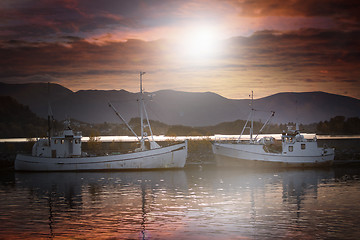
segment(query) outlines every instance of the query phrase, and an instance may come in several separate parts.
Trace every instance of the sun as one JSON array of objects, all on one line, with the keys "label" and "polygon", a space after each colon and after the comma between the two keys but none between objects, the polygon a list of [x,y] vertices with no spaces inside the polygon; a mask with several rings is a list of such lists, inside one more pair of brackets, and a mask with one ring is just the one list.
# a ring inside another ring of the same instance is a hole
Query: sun
[{"label": "sun", "polygon": [[189,57],[196,58],[209,57],[216,53],[219,49],[219,43],[220,41],[219,36],[219,32],[214,27],[208,26],[198,26],[194,27],[185,30],[180,39],[180,43],[179,52],[183,55]]}]

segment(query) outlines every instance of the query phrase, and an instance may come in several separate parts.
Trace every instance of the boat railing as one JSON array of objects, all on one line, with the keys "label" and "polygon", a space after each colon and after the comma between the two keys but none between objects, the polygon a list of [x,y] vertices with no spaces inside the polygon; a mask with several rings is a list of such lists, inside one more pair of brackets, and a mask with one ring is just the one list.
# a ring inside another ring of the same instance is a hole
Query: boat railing
[{"label": "boat railing", "polygon": [[[53,135],[53,137],[61,137],[65,135],[64,132],[65,131],[61,131],[59,132],[55,132]],[[82,132],[81,131],[77,131],[75,132],[74,130],[73,135],[74,136],[80,136],[80,137],[82,136]]]},{"label": "boat railing", "polygon": [[80,131],[76,131],[75,133],[74,131],[74,136],[82,136],[82,132]]},{"label": "boat railing", "polygon": [[238,135],[225,135],[215,134],[214,137],[214,141],[217,142],[222,142],[226,141],[227,142],[232,141],[236,141],[238,137]]}]

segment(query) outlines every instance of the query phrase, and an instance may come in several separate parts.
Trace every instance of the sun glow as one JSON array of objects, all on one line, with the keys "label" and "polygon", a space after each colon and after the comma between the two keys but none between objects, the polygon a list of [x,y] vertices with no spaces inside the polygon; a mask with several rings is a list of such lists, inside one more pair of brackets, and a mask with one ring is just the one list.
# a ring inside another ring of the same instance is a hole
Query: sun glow
[{"label": "sun glow", "polygon": [[215,54],[219,49],[220,35],[216,28],[209,26],[195,26],[197,27],[192,27],[188,29],[182,34],[179,50],[180,53],[188,57],[197,58],[208,57]]}]

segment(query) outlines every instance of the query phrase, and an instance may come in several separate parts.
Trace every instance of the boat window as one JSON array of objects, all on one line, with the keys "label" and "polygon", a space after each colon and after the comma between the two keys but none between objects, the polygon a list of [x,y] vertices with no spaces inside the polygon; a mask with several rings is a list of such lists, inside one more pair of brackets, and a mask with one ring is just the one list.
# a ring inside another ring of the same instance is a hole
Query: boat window
[{"label": "boat window", "polygon": [[293,152],[293,146],[289,146],[288,149],[289,152]]},{"label": "boat window", "polygon": [[54,144],[57,144],[58,142],[58,140],[56,138],[54,141]]},{"label": "boat window", "polygon": [[301,144],[301,148],[303,151],[306,147],[306,144]]},{"label": "boat window", "polygon": [[63,138],[61,141],[61,144],[65,143],[64,142]]}]

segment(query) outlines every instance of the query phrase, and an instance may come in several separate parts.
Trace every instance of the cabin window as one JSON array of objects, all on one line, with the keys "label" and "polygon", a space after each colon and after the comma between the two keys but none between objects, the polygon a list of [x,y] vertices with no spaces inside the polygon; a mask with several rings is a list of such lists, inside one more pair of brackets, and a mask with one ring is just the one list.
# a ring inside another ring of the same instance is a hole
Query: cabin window
[{"label": "cabin window", "polygon": [[57,144],[58,142],[58,140],[56,138],[54,141],[54,144]]},{"label": "cabin window", "polygon": [[77,139],[75,139],[75,144],[79,144],[79,140]]},{"label": "cabin window", "polygon": [[61,144],[65,143],[64,142],[63,138],[61,141]]},{"label": "cabin window", "polygon": [[301,144],[301,148],[303,151],[306,147],[306,144]]},{"label": "cabin window", "polygon": [[293,146],[289,146],[288,149],[289,152],[293,152]]}]

